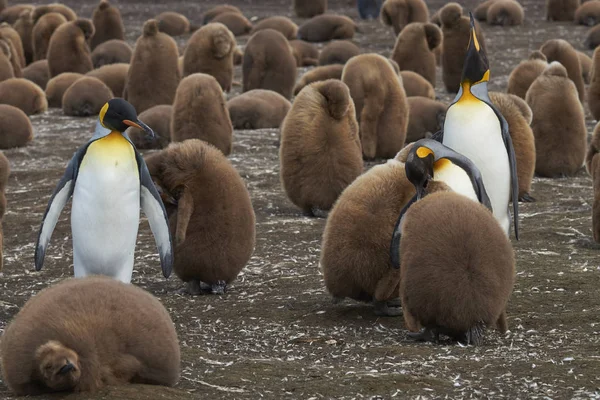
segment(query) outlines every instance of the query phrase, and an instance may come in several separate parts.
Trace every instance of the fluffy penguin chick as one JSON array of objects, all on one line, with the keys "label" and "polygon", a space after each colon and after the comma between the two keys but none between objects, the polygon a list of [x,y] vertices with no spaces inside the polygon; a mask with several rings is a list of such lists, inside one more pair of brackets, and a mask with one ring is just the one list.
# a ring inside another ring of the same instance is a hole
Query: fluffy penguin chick
[{"label": "fluffy penguin chick", "polygon": [[33,44],[34,60],[39,60],[46,59],[50,40],[53,34],[60,25],[67,23],[67,19],[62,14],[56,13],[48,13],[41,17],[35,24],[33,28],[32,35]]},{"label": "fluffy penguin chick", "polygon": [[278,31],[284,35],[288,40],[292,40],[296,39],[297,35],[298,27],[293,21],[288,18],[284,16],[272,16],[274,17],[269,17],[262,20],[253,26],[251,34],[255,33],[260,30],[269,29],[273,29]]},{"label": "fluffy penguin chick", "polygon": [[336,39],[352,39],[355,33],[357,26],[354,21],[346,16],[334,14],[324,14],[312,18],[301,25],[298,30],[298,39],[304,40],[310,42],[324,42]]},{"label": "fluffy penguin chick", "polygon": [[420,75],[412,71],[401,71],[400,73],[407,98],[417,96],[426,97],[430,99],[434,100],[436,96],[435,94],[435,90],[431,83],[424,78]]},{"label": "fluffy penguin chick", "polygon": [[533,120],[531,126],[535,137],[536,157],[536,173],[541,176],[550,177],[569,176],[575,174],[583,164],[586,150],[587,134],[583,107],[579,101],[575,85],[568,77],[566,69],[559,62],[553,62],[548,67],[546,71],[532,84],[527,93],[526,100],[533,112]]},{"label": "fluffy penguin chick", "polygon": [[408,24],[414,22],[427,22],[429,19],[429,13],[425,1],[421,0],[386,0],[381,9],[380,18],[385,25],[393,26],[395,34],[398,35],[404,28]]},{"label": "fluffy penguin chick", "polygon": [[226,105],[224,95],[216,79],[210,75],[197,73],[188,76],[182,80],[177,90],[173,107],[173,112],[171,122],[171,141],[176,142],[194,138],[203,140],[213,145],[227,155],[231,152],[232,144],[233,128]]},{"label": "fluffy penguin chick", "polygon": [[595,1],[587,1],[577,8],[574,18],[576,23],[581,25],[594,26],[600,22],[600,4]]},{"label": "fluffy penguin chick", "polygon": [[134,145],[139,149],[162,149],[168,146],[170,142],[170,130],[172,111],[172,105],[157,105],[145,111],[138,116],[142,120],[154,131],[155,136],[153,137],[143,130],[136,127],[130,127],[127,132]]},{"label": "fluffy penguin chick", "polygon": [[281,127],[280,167],[281,182],[288,198],[308,215],[321,215],[323,210],[329,210],[343,190],[358,176],[362,173],[363,163],[354,106],[348,87],[338,80],[328,80],[314,83],[304,88],[297,96]]},{"label": "fluffy penguin chick", "polygon": [[308,71],[303,75],[294,89],[294,95],[296,95],[306,86],[314,82],[326,80],[331,79],[336,79],[341,80],[344,65],[338,64],[334,64],[330,65],[317,67]]},{"label": "fluffy penguin chick", "polygon": [[[28,117],[23,111],[16,107],[4,104],[0,104],[0,149],[7,149],[26,146],[25,145],[33,140],[33,127]],[[0,180],[0,186],[2,186],[1,178]]]},{"label": "fluffy penguin chick", "polygon": [[488,8],[486,20],[491,25],[514,26],[523,24],[524,16],[524,11],[522,6],[515,0],[496,0]]},{"label": "fluffy penguin chick", "polygon": [[592,115],[596,120],[600,120],[600,46],[594,51],[593,58],[593,65],[591,70],[590,79],[590,84],[588,90],[588,95],[587,99],[589,108]]},{"label": "fluffy penguin chick", "polygon": [[577,9],[580,5],[580,0],[546,0],[546,19],[549,21],[573,21],[575,13]]},{"label": "fluffy penguin chick", "polygon": [[317,15],[325,13],[327,9],[327,0],[293,0],[293,5],[294,11],[297,17],[302,18],[311,18]]},{"label": "fluffy penguin chick", "polygon": [[401,315],[398,302],[399,290],[400,270],[392,266],[388,252],[392,235],[397,218],[403,208],[415,194],[414,186],[406,179],[405,164],[395,160],[390,160],[386,163],[374,167],[359,177],[343,191],[328,217],[323,237],[320,265],[327,290],[337,301],[347,297],[359,301],[372,302],[378,315],[396,316]]},{"label": "fluffy penguin chick", "polygon": [[132,104],[138,113],[142,112],[156,105],[165,104],[172,104],[175,98],[175,94],[180,80],[180,73],[178,67],[178,61],[179,55],[177,45],[171,37],[158,31],[158,24],[156,20],[149,20],[144,23],[142,36],[137,41],[128,74],[127,84],[123,96],[126,100]]},{"label": "fluffy penguin chick", "polygon": [[321,51],[318,60],[318,64],[321,66],[333,64],[344,64],[351,58],[361,53],[360,48],[352,42],[347,40],[336,40],[326,45]]},{"label": "fluffy penguin chick", "polygon": [[28,115],[38,114],[47,111],[48,105],[44,91],[38,86],[32,82],[22,78],[11,78],[4,81],[0,82],[0,104],[7,104],[12,105],[20,109]]},{"label": "fluffy penguin chick", "polygon": [[99,68],[105,65],[120,63],[130,63],[133,53],[132,47],[123,40],[113,39],[104,42],[98,45],[91,54],[92,61],[95,68]]},{"label": "fluffy penguin chick", "polygon": [[[496,326],[502,334],[507,330],[506,307],[514,285],[515,263],[512,246],[503,230],[488,209],[457,193],[441,191],[427,196],[410,207],[406,213],[402,229],[400,292],[405,323],[412,337],[423,340],[437,340],[440,334],[445,334],[458,341],[478,345],[482,344],[484,326]],[[418,334],[421,327],[426,328]]]},{"label": "fluffy penguin chick", "polygon": [[77,20],[60,25],[52,35],[48,47],[47,57],[50,76],[53,77],[65,72],[75,72],[85,74],[93,69],[93,64],[91,58],[91,53],[87,42],[94,33],[94,27],[91,21],[86,19],[77,19]]},{"label": "fluffy penguin chick", "polygon": [[178,381],[180,369],[180,351],[176,332],[169,314],[160,301],[149,293],[135,286],[104,277],[69,279],[42,291],[28,301],[5,330],[0,346],[4,382],[16,395],[35,395],[59,391],[94,392],[106,385],[116,385],[130,383],[140,383],[171,386]]},{"label": "fluffy penguin chick", "polygon": [[119,9],[110,4],[108,0],[101,0],[93,13],[92,21],[96,31],[91,39],[91,49],[94,50],[99,45],[110,40],[125,40],[124,31],[124,26]]},{"label": "fluffy penguin chick", "polygon": [[[509,131],[512,140],[516,158],[519,189],[519,201],[531,202],[536,200],[530,195],[531,185],[535,170],[536,151],[535,140],[532,129],[529,125],[532,117],[532,112],[526,102],[519,97],[508,94],[497,92],[490,92],[489,96],[492,102],[498,109],[508,123]],[[527,107],[522,111],[520,107]]]},{"label": "fluffy penguin chick", "polygon": [[516,95],[524,100],[527,92],[527,91],[536,78],[544,72],[548,64],[546,56],[538,50],[531,53],[528,59],[523,61],[516,67],[512,71],[509,76],[507,93]]},{"label": "fluffy penguin chick", "polygon": [[556,61],[563,65],[566,70],[567,70],[568,76],[574,83],[578,92],[579,99],[582,103],[585,98],[585,92],[583,79],[581,70],[581,66],[577,52],[570,43],[565,40],[559,39],[552,39],[545,42],[539,50],[546,56],[548,62]]},{"label": "fluffy penguin chick", "polygon": [[50,78],[49,73],[47,60],[40,60],[30,63],[23,71],[23,77],[26,79],[31,81],[39,86],[40,88],[45,89]]},{"label": "fluffy penguin chick", "polygon": [[182,143],[172,144],[166,149],[147,157],[147,164],[151,175],[155,183],[162,191],[163,199],[170,213],[170,222],[172,234],[175,239],[174,271],[184,282],[188,282],[188,291],[192,294],[198,294],[204,283],[210,285],[212,293],[222,293],[228,284],[234,280],[246,264],[252,255],[255,243],[255,217],[249,193],[243,180],[230,162],[219,150],[204,142],[196,139],[190,139]]},{"label": "fluffy penguin chick", "polygon": [[377,54],[362,54],[351,59],[345,66],[343,71],[342,80],[349,88],[356,107],[356,114],[360,127],[360,135],[363,154],[366,159],[381,158],[391,158],[403,147],[407,130],[409,109],[406,100],[406,96],[401,77],[396,72],[392,63],[387,59]]},{"label": "fluffy penguin chick", "polygon": [[429,83],[435,87],[436,70],[436,59],[434,51],[441,43],[442,39],[442,32],[435,24],[427,23],[411,23],[405,27],[397,38],[392,55],[390,58],[396,62],[402,71],[413,71],[419,74],[429,81]]},{"label": "fluffy penguin chick", "polygon": [[409,107],[409,121],[407,129],[406,143],[414,142],[420,139],[425,138],[428,134],[433,135],[442,129],[447,108],[447,104],[424,97],[416,96],[407,98],[407,102]]},{"label": "fluffy penguin chick", "polygon": [[279,94],[269,90],[255,89],[235,97],[231,99],[227,102],[227,106],[234,129],[258,129],[279,128],[283,120],[291,108],[291,103],[285,98]]}]

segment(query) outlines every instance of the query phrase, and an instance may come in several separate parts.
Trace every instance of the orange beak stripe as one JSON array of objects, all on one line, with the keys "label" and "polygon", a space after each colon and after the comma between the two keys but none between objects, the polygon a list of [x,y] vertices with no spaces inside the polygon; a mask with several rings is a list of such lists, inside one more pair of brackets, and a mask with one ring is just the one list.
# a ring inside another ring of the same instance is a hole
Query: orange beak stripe
[{"label": "orange beak stripe", "polygon": [[143,128],[138,124],[132,121],[128,120],[123,120],[123,123],[126,125],[138,128],[139,129],[143,130]]}]

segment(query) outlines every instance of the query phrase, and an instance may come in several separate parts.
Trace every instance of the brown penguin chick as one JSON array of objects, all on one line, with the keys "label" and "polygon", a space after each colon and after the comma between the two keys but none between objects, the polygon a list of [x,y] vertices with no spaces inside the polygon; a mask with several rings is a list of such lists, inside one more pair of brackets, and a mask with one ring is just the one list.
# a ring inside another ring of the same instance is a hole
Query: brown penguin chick
[{"label": "brown penguin chick", "polygon": [[210,9],[203,14],[202,21],[204,25],[210,22],[218,15],[227,12],[236,12],[242,14],[241,10],[237,7],[225,4],[225,5],[216,6]]},{"label": "brown penguin chick", "polygon": [[175,93],[181,77],[178,67],[178,61],[179,55],[176,43],[169,35],[158,31],[158,22],[154,20],[149,20],[144,23],[142,36],[137,40],[129,69],[126,88],[122,96],[132,104],[138,113],[142,112],[156,105],[165,104],[172,104],[175,98]]},{"label": "brown penguin chick", "polygon": [[336,79],[341,80],[342,75],[344,67],[344,65],[338,64],[334,64],[330,65],[317,67],[308,71],[303,75],[294,89],[294,95],[296,95],[306,86],[314,82],[327,80],[330,79]]},{"label": "brown penguin chick", "polygon": [[255,89],[242,94],[231,99],[227,102],[227,106],[232,124],[234,129],[256,129],[279,128],[283,120],[291,108],[291,104],[286,98],[275,92],[269,90]]},{"label": "brown penguin chick", "polygon": [[176,202],[176,210],[170,214],[170,225],[174,243],[174,261],[173,270],[178,277],[186,282],[189,294],[200,294],[202,288],[209,284],[212,293],[223,293],[227,285],[233,281],[248,262],[253,252],[255,244],[255,216],[250,196],[245,183],[230,161],[218,150],[209,144],[197,139],[191,139],[181,143],[171,144],[168,148],[147,157],[148,169],[155,183],[161,191]]},{"label": "brown penguin chick", "polygon": [[318,15],[323,14],[327,11],[327,0],[293,0],[293,5],[294,11],[297,17],[302,18],[311,18]]},{"label": "brown penguin chick", "polygon": [[260,30],[269,29],[273,29],[278,31],[284,35],[288,40],[292,40],[296,39],[298,30],[298,26],[290,19],[284,16],[275,16],[266,18],[260,21],[254,25],[250,33],[253,34]]},{"label": "brown penguin chick", "polygon": [[[2,271],[4,263],[3,256],[3,238],[4,238],[2,226],[2,218],[5,212],[7,204],[5,194],[6,186],[10,172],[10,163],[4,154],[0,152],[0,272]],[[0,146],[4,144],[10,145],[14,140],[9,137],[5,138],[0,136]],[[0,110],[0,135],[2,134],[2,113]],[[14,130],[8,134],[14,137]],[[16,146],[11,146],[6,148],[18,147]],[[8,138],[8,143],[5,142]]]},{"label": "brown penguin chick", "polygon": [[335,40],[326,45],[321,51],[317,61],[319,66],[334,64],[344,64],[351,58],[361,53],[360,48],[352,42],[347,40]]},{"label": "brown penguin chick", "polygon": [[339,196],[348,185],[362,173],[363,165],[358,127],[354,105],[348,87],[340,80],[327,80],[314,83],[304,88],[297,96],[281,127],[280,162],[280,180],[288,198],[308,215],[321,216],[331,208]]},{"label": "brown penguin chick", "polygon": [[50,79],[47,84],[45,90],[45,96],[47,99],[49,108],[62,108],[62,102],[63,96],[67,89],[76,81],[84,76],[83,74],[75,73],[71,73],[67,72],[59,75]]},{"label": "brown penguin chick", "polygon": [[21,78],[13,78],[0,82],[0,104],[5,104],[12,105],[20,109],[28,115],[38,114],[47,111],[48,105],[44,91],[34,83],[28,80]]},{"label": "brown penguin chick", "polygon": [[298,30],[298,39],[304,40],[310,42],[324,42],[336,39],[352,39],[355,33],[357,26],[353,20],[345,16],[334,14],[324,14],[312,18],[301,25]]},{"label": "brown penguin chick", "polygon": [[75,72],[85,74],[93,69],[90,50],[87,42],[94,32],[94,28],[90,20],[84,19],[77,19],[77,20],[63,24],[57,28],[50,40],[47,56],[50,75],[52,77],[56,76],[64,72]]},{"label": "brown penguin chick", "polygon": [[99,68],[105,65],[120,63],[130,63],[133,53],[131,46],[123,40],[113,39],[100,44],[91,52],[91,57],[94,68]]},{"label": "brown penguin chick", "polygon": [[50,4],[37,6],[33,12],[32,18],[37,22],[43,15],[54,12],[63,15],[67,21],[76,21],[77,17],[76,13],[69,7],[63,4],[59,3],[52,3]]},{"label": "brown penguin chick", "polygon": [[95,33],[91,39],[90,46],[93,51],[98,45],[99,45],[110,40],[125,40],[124,31],[124,26],[119,9],[111,4],[108,0],[101,0],[92,15],[92,21],[95,28]]},{"label": "brown penguin chick", "polygon": [[97,276],[93,277],[68,279],[43,290],[29,300],[8,326],[4,333],[0,349],[4,379],[10,390],[18,395],[36,395],[58,391],[95,392],[107,385],[122,385],[130,382],[170,386],[178,382],[180,370],[180,351],[176,331],[168,312],[156,297],[140,288],[110,278]]},{"label": "brown penguin chick", "polygon": [[535,137],[536,157],[536,163],[535,170],[538,175],[546,177],[572,176],[580,169],[583,164],[586,152],[587,133],[583,108],[577,97],[577,91],[573,82],[568,78],[567,71],[559,62],[553,62],[548,67],[546,71],[536,79],[527,92],[526,100],[533,113],[533,120],[531,126]]},{"label": "brown penguin chick", "polygon": [[35,24],[32,32],[33,42],[34,60],[38,61],[47,58],[47,53],[50,40],[53,34],[60,25],[67,23],[66,19],[62,14],[56,13],[48,13],[41,17]]},{"label": "brown penguin chick", "polygon": [[33,39],[32,35],[34,23],[32,17],[32,13],[29,9],[19,15],[19,19],[15,22],[13,26],[15,30],[19,35],[22,43],[25,60],[25,64],[23,66],[29,65],[33,60]]},{"label": "brown penguin chick", "polygon": [[125,87],[130,64],[121,63],[116,64],[110,64],[91,71],[86,74],[86,76],[97,78],[105,84],[111,91],[115,97],[121,97]]},{"label": "brown penguin chick", "polygon": [[532,112],[528,105],[519,97],[512,95],[499,92],[489,92],[489,97],[498,110],[507,121],[512,142],[516,158],[516,165],[518,181],[518,200],[524,202],[533,202],[536,200],[530,195],[531,189],[531,185],[535,170],[536,154],[536,146],[533,131],[529,125],[532,120]]},{"label": "brown penguin chick", "polygon": [[287,99],[291,99],[297,75],[296,62],[292,49],[287,40],[280,32],[270,29],[266,29],[258,32],[251,36],[245,48],[242,67],[243,79],[243,90],[244,92],[254,89],[261,89],[272,90],[279,93]]},{"label": "brown penguin chick", "polygon": [[35,6],[28,4],[17,4],[4,8],[0,13],[0,23],[5,22],[12,25],[18,20],[20,15],[25,11],[29,11],[33,12]]},{"label": "brown penguin chick", "polygon": [[588,173],[592,176],[594,175],[594,169],[592,164],[594,156],[600,152],[600,122],[596,124],[591,140],[588,146],[585,162],[585,166]]},{"label": "brown penguin chick", "polygon": [[235,12],[226,12],[220,14],[213,18],[211,22],[217,22],[221,23],[227,27],[235,36],[239,36],[248,34],[252,29],[252,23],[243,15],[239,13]]},{"label": "brown penguin chick", "polygon": [[204,73],[215,77],[224,91],[229,92],[231,89],[233,78],[233,59],[236,48],[236,41],[234,36],[230,30],[223,24],[216,22],[211,22],[195,32],[189,40],[183,56],[183,75],[184,77],[194,73]]},{"label": "brown penguin chick", "polygon": [[[446,4],[440,11],[440,16],[442,23],[442,31],[443,35],[442,46],[442,76],[444,84],[448,92],[455,93],[459,90],[467,47],[465,43],[469,44],[470,36],[470,22],[469,18],[462,15],[463,11],[461,6],[456,3],[452,2]],[[476,23],[476,35],[481,46],[485,51],[485,42],[478,24]]]},{"label": "brown penguin chick", "polygon": [[23,46],[21,38],[19,34],[13,27],[6,23],[2,23],[0,26],[0,37],[11,41],[15,51],[16,56],[16,60],[18,60],[20,67],[23,68],[26,66],[26,62],[24,54]]},{"label": "brown penguin chick", "polygon": [[173,111],[171,123],[171,142],[178,142],[195,138],[206,141],[222,151],[224,155],[229,155],[232,149],[232,142],[233,128],[226,105],[224,95],[220,86],[214,77],[206,74],[197,73],[188,76],[182,80],[178,87],[173,105]]},{"label": "brown penguin chick", "polygon": [[100,79],[94,77],[86,76],[79,79],[70,86],[63,95],[62,104],[63,113],[68,116],[83,117],[97,115],[105,104],[114,97],[112,92],[108,86],[103,83]]},{"label": "brown penguin chick", "polygon": [[589,84],[590,82],[590,74],[592,67],[592,59],[586,54],[581,51],[577,51],[577,54],[580,62],[582,73],[582,77],[583,79],[585,84]]},{"label": "brown penguin chick", "polygon": [[[400,293],[404,318],[407,329],[412,333],[411,337],[423,340],[438,340],[440,334],[444,334],[457,341],[475,345],[481,345],[485,327],[497,327],[502,334],[507,330],[506,307],[513,288],[515,276],[515,264],[514,251],[505,233],[486,207],[462,195],[447,190],[428,195],[411,206],[405,214],[400,247],[401,260]],[[417,334],[421,327],[426,329]]]},{"label": "brown penguin chick", "polygon": [[390,58],[396,62],[402,71],[413,71],[419,74],[429,81],[435,87],[436,69],[436,57],[434,51],[441,44],[442,38],[442,32],[435,24],[429,23],[410,23],[402,30],[397,39],[391,56]]},{"label": "brown penguin chick", "polygon": [[515,0],[498,0],[489,6],[487,17],[487,23],[491,25],[512,26],[522,25],[524,20],[524,11],[522,6]]},{"label": "brown penguin chick", "polygon": [[342,76],[342,80],[349,87],[356,109],[356,114],[360,127],[360,135],[363,154],[366,159],[381,158],[392,158],[403,147],[408,123],[409,111],[402,79],[395,71],[391,61],[377,54],[363,54],[353,58],[345,65]]},{"label": "brown penguin chick", "polygon": [[587,34],[585,39],[584,44],[587,48],[593,50],[598,46],[600,45],[600,26],[597,25],[589,30]]},{"label": "brown penguin chick", "polygon": [[575,49],[567,41],[560,39],[552,39],[545,42],[540,49],[540,50],[546,57],[549,63],[555,61],[557,61],[566,68],[569,77],[574,83],[577,89],[580,101],[583,103],[585,99],[585,91],[579,58]]},{"label": "brown penguin chick", "polygon": [[546,20],[551,21],[573,21],[577,9],[580,5],[580,0],[546,0]]},{"label": "brown penguin chick", "polygon": [[[0,104],[0,149],[8,149],[22,147],[26,145],[33,140],[33,127],[27,115],[20,109],[10,105]],[[6,185],[6,179],[3,178],[7,172],[3,166],[2,157],[0,157],[0,218],[3,216],[6,205],[6,199],[4,196],[4,189]]]},{"label": "brown penguin chick", "polygon": [[[487,19],[487,14],[489,9],[491,5],[497,1],[498,0],[486,0],[488,1],[484,1],[477,6],[473,12],[473,15],[476,20],[481,21],[486,21]],[[437,25],[441,26],[441,23]],[[438,17],[439,19],[439,15],[438,13]]]},{"label": "brown penguin chick", "polygon": [[595,154],[591,161],[590,169],[592,177],[593,182],[594,196],[592,216],[592,224],[593,238],[595,242],[600,243],[600,155]]},{"label": "brown penguin chick", "polygon": [[24,78],[33,82],[41,88],[45,90],[47,84],[50,78],[49,73],[47,60],[40,60],[32,63],[27,66],[23,71],[23,78]]},{"label": "brown penguin chick", "polygon": [[0,82],[15,77],[13,68],[11,64],[11,60],[12,56],[11,48],[8,42],[4,39],[0,39]]},{"label": "brown penguin chick", "polygon": [[406,98],[409,108],[409,118],[406,139],[406,143],[414,142],[436,133],[442,129],[445,116],[448,106],[442,102],[436,101],[426,97],[415,96]]},{"label": "brown penguin chick", "polygon": [[0,40],[2,40],[9,49],[10,54],[9,61],[11,65],[13,74],[15,78],[20,78],[23,76],[21,64],[18,54],[13,42],[7,37],[0,33]]},{"label": "brown penguin chick", "polygon": [[600,74],[597,72],[600,67],[600,47],[594,51],[593,56],[593,65],[591,69],[590,80],[590,84],[588,88],[588,104],[590,111],[595,120],[600,120]]},{"label": "brown penguin chick", "polygon": [[396,221],[402,210],[415,193],[415,189],[406,177],[404,163],[389,159],[385,164],[375,166],[357,178],[343,191],[329,215],[325,226],[321,248],[320,266],[327,291],[338,301],[344,298],[350,298],[358,301],[373,302],[376,315],[396,316],[401,315],[398,302],[399,294],[400,270],[392,266],[389,254],[389,248]]},{"label": "brown penguin chick", "polygon": [[574,18],[576,23],[581,25],[594,26],[600,22],[600,4],[595,1],[589,1],[584,3],[580,6],[576,10]]},{"label": "brown penguin chick", "polygon": [[381,21],[386,25],[392,26],[396,35],[397,35],[403,30],[405,26],[413,22],[428,22],[429,18],[429,12],[426,4],[424,0],[386,0],[382,6],[380,16]]},{"label": "brown penguin chick", "polygon": [[308,42],[301,40],[292,40],[288,42],[292,48],[293,54],[296,59],[298,67],[309,66],[314,66],[318,65],[319,49],[314,45]]},{"label": "brown penguin chick", "polygon": [[172,110],[172,105],[157,105],[141,113],[138,117],[155,132],[155,137],[149,136],[144,130],[134,127],[128,128],[127,133],[137,149],[162,149],[167,147],[170,142],[170,130]]},{"label": "brown penguin chick", "polygon": [[426,97],[435,100],[435,91],[431,83],[422,76],[412,71],[401,71],[401,75],[404,89],[407,97],[418,96]]},{"label": "brown penguin chick", "polygon": [[525,100],[525,98],[527,91],[536,78],[543,73],[548,65],[545,55],[539,51],[534,51],[527,60],[522,61],[518,66],[513,69],[509,76],[507,93],[513,94]]},{"label": "brown penguin chick", "polygon": [[179,13],[168,11],[162,13],[155,17],[158,22],[158,27],[159,31],[168,35],[173,36],[178,36],[186,34],[190,31],[190,23],[187,17]]}]

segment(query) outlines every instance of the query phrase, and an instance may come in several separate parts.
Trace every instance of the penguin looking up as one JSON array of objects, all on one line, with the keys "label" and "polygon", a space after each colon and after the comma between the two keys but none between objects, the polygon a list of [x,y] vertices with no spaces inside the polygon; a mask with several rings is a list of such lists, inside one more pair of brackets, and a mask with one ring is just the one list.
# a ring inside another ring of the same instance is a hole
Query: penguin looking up
[{"label": "penguin looking up", "polygon": [[60,214],[69,198],[73,196],[71,219],[73,243],[74,273],[76,278],[91,275],[107,275],[126,283],[130,283],[133,269],[134,253],[139,224],[140,205],[147,217],[159,251],[163,275],[169,278],[172,268],[173,256],[171,236],[169,232],[167,215],[159,193],[155,187],[144,160],[125,132],[128,127],[136,127],[154,136],[153,130],[139,120],[133,106],[121,98],[113,98],[102,107],[93,137],[84,145],[77,150],[69,163],[50,200],[43,219],[35,249],[35,266],[38,271],[42,268],[47,246]]},{"label": "penguin looking up", "polygon": [[390,251],[391,260],[394,268],[400,268],[400,247],[401,233],[404,216],[410,206],[427,194],[437,191],[442,186],[445,191],[448,186],[453,191],[480,203],[493,212],[491,201],[486,191],[481,173],[477,167],[471,160],[436,141],[432,139],[422,139],[414,143],[408,154],[405,165],[406,177],[415,186],[416,194],[402,210],[394,228]]},{"label": "penguin looking up", "polygon": [[[494,215],[508,236],[510,229],[510,217],[508,206],[512,191],[512,199],[518,199],[518,183],[515,154],[507,122],[489,98],[487,85],[490,74],[488,60],[485,51],[479,44],[475,30],[473,15],[470,13],[471,28],[470,39],[464,64],[460,88],[454,102],[448,107],[443,129],[441,142],[447,146],[469,158],[480,170],[492,204]],[[513,201],[513,215],[515,236],[518,241],[518,201]]]}]

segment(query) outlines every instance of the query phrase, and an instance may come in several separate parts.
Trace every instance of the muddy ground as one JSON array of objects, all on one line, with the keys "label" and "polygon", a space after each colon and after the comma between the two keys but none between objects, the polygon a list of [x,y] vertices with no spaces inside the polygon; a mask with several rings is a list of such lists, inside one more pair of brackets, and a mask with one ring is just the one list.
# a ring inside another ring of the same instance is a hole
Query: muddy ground
[{"label": "muddy ground", "polygon": [[[416,344],[407,340],[402,318],[377,318],[368,305],[349,302],[333,305],[324,288],[317,264],[325,220],[304,217],[285,197],[278,179],[278,130],[235,131],[235,143],[231,159],[249,186],[257,219],[257,244],[253,258],[225,296],[188,297],[177,292],[183,285],[174,275],[165,282],[147,222],[142,223],[133,282],[157,295],[170,312],[178,332],[182,350],[182,377],[175,389],[139,387],[107,390],[94,397],[100,399],[208,398],[215,399],[337,398],[341,399],[382,398],[587,398],[600,396],[599,314],[600,310],[600,250],[591,239],[591,205],[593,197],[591,180],[583,170],[573,179],[535,179],[532,194],[539,201],[521,206],[521,240],[515,243],[518,277],[508,309],[510,331],[504,336],[491,332],[480,348],[445,345]],[[13,167],[7,191],[8,208],[4,223],[4,272],[0,282],[0,330],[16,313],[33,294],[72,275],[72,253],[68,206],[63,213],[48,250],[44,269],[38,273],[33,268],[34,243],[46,203],[74,150],[89,139],[95,118],[76,119],[62,116],[59,110],[32,117],[36,138],[30,146],[5,152]],[[492,71],[491,89],[505,90],[510,70],[547,39],[561,37],[581,50],[586,29],[572,24],[544,22],[544,0],[524,0],[527,22],[520,28],[500,28],[484,25]],[[167,1],[157,2],[114,0],[121,8],[126,24],[128,40],[133,44],[145,20],[167,9],[185,13],[193,22],[200,22],[200,13],[219,1]],[[391,29],[372,21],[360,23],[362,30],[355,38],[364,50],[389,55],[395,41]],[[228,0],[243,9],[247,17],[291,16],[291,0]],[[81,15],[90,17],[96,0],[72,0],[65,2]],[[330,9],[357,18],[357,12],[344,0],[330,1]],[[436,92],[445,102],[454,97],[444,92],[439,78]],[[445,1],[428,1],[432,11],[438,9]],[[8,388],[0,384],[0,398],[9,398]],[[588,128],[591,134],[594,122],[588,115]],[[476,1],[462,1],[464,6],[473,7]],[[86,399],[92,397],[71,395],[68,399]],[[235,68],[237,79],[241,81],[240,67]],[[241,46],[249,38],[240,37]],[[183,46],[186,37],[177,40]]]}]

